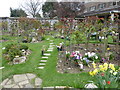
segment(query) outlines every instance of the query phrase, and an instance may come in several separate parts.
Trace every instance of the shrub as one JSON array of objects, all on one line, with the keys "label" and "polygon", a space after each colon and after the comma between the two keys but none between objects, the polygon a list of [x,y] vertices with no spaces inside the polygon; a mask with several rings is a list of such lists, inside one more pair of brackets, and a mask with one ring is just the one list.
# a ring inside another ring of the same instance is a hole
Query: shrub
[{"label": "shrub", "polygon": [[44,39],[45,41],[45,37],[41,37],[42,42]]},{"label": "shrub", "polygon": [[19,49],[22,50],[22,49],[27,50],[28,50],[28,46],[24,45],[20,45]]},{"label": "shrub", "polygon": [[3,52],[3,53],[8,55],[5,55],[5,58],[8,60],[12,61],[15,57],[16,56],[22,56],[22,52],[21,51],[22,49],[27,50],[28,48],[28,46],[24,45],[13,44],[9,44],[7,45],[6,46],[6,47],[4,51]]}]

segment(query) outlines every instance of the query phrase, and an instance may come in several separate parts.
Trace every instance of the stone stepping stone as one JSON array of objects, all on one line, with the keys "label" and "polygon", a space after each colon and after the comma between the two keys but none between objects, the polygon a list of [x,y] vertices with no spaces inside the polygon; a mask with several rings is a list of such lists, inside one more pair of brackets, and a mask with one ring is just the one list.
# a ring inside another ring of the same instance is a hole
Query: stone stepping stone
[{"label": "stone stepping stone", "polygon": [[49,51],[54,51],[52,50],[46,50]]},{"label": "stone stepping stone", "polygon": [[43,57],[41,58],[45,58],[45,59],[49,57]]},{"label": "stone stepping stone", "polygon": [[49,44],[53,44],[55,43],[51,43]]},{"label": "stone stepping stone", "polygon": [[39,60],[42,62],[47,62],[47,60]]},{"label": "stone stepping stone", "polygon": [[47,53],[49,54],[46,53],[43,55],[50,56],[52,54]]},{"label": "stone stepping stone", "polygon": [[39,87],[39,85],[40,87],[42,83],[42,79],[38,78],[36,78],[35,81],[35,86]]},{"label": "stone stepping stone", "polygon": [[44,67],[37,67],[40,69],[44,69]]},{"label": "stone stepping stone", "polygon": [[6,68],[4,67],[0,67],[0,70]]},{"label": "stone stepping stone", "polygon": [[48,48],[48,50],[52,49],[54,48]]},{"label": "stone stepping stone", "polygon": [[44,63],[39,63],[39,65],[47,65]]}]

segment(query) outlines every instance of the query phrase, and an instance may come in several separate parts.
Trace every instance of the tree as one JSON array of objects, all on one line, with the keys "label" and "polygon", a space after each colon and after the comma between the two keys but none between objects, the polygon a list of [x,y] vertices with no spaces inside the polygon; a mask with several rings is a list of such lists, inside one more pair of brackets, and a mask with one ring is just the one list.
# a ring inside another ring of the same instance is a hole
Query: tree
[{"label": "tree", "polygon": [[54,3],[54,8],[55,6],[56,10],[54,10],[56,15],[59,17],[64,17],[68,18],[75,17],[79,15],[84,11],[85,7],[83,3],[81,2],[61,2],[57,3]]},{"label": "tree", "polygon": [[10,17],[26,17],[27,15],[24,10],[20,9],[14,9],[10,8]]},{"label": "tree", "polygon": [[85,8],[84,4],[81,2],[56,2],[58,1],[54,2],[48,2],[46,1],[44,5],[42,7],[43,14],[46,18],[46,16],[49,17],[56,17],[54,16],[61,17],[70,17],[77,16],[81,14],[81,12],[83,12]]},{"label": "tree", "polygon": [[54,3],[58,1],[53,0],[55,1],[54,2],[50,2],[46,1],[44,5],[42,6],[43,16],[46,17],[52,17],[54,13],[54,9],[55,11],[54,7]]},{"label": "tree", "polygon": [[40,0],[29,0],[29,2],[26,2],[24,6],[23,4],[22,6],[26,11],[26,13],[27,11],[29,15],[32,15],[32,17],[36,17],[39,13],[41,9],[41,5],[42,3],[38,1]]}]

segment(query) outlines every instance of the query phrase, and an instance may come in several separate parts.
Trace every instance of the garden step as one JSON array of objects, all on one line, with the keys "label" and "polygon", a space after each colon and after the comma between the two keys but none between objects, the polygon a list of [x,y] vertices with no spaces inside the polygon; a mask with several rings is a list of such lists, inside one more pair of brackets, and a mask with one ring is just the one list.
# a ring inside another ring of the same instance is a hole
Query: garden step
[{"label": "garden step", "polygon": [[47,65],[44,63],[39,63],[39,65]]},{"label": "garden step", "polygon": [[49,44],[53,44],[55,43],[51,43]]},{"label": "garden step", "polygon": [[52,50],[46,50],[49,51],[54,51]]},{"label": "garden step", "polygon": [[50,56],[52,54],[46,53],[43,55]]},{"label": "garden step", "polygon": [[47,60],[39,60],[42,62],[47,62]]},{"label": "garden step", "polygon": [[4,69],[6,67],[0,67],[0,69]]},{"label": "garden step", "polygon": [[53,50],[53,48],[48,48],[48,50]]},{"label": "garden step", "polygon": [[40,69],[44,69],[44,67],[37,67]]},{"label": "garden step", "polygon": [[45,58],[45,59],[49,57],[43,57],[41,58]]}]

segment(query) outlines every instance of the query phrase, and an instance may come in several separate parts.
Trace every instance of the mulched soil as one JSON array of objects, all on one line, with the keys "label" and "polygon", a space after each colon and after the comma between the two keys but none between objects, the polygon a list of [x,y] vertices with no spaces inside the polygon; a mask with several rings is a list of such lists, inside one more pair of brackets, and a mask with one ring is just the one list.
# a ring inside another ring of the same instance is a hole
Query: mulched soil
[{"label": "mulched soil", "polygon": [[[72,45],[68,47],[65,48],[64,51],[60,51],[58,57],[58,62],[56,67],[58,72],[63,73],[74,73],[89,72],[91,70],[93,70],[92,63],[88,64],[91,66],[89,67],[84,65],[84,70],[81,71],[80,68],[80,66],[76,65],[74,61],[67,61],[65,58],[65,53],[66,49],[68,51],[80,51],[80,52],[83,56],[85,53],[86,52],[90,51],[89,52],[95,51],[93,52],[101,54],[102,53],[102,49],[103,45],[99,44],[89,44],[89,50],[86,50],[85,48],[85,44],[80,44],[79,46],[77,45],[72,46],[74,45]],[[110,45],[109,43],[109,47],[111,50],[109,51],[114,52],[114,59],[109,61],[111,62],[110,63],[117,65],[119,64],[120,58],[119,52],[115,52],[117,51],[119,50],[117,50],[115,45]],[[103,63],[97,63],[97,65],[101,64]]]}]

